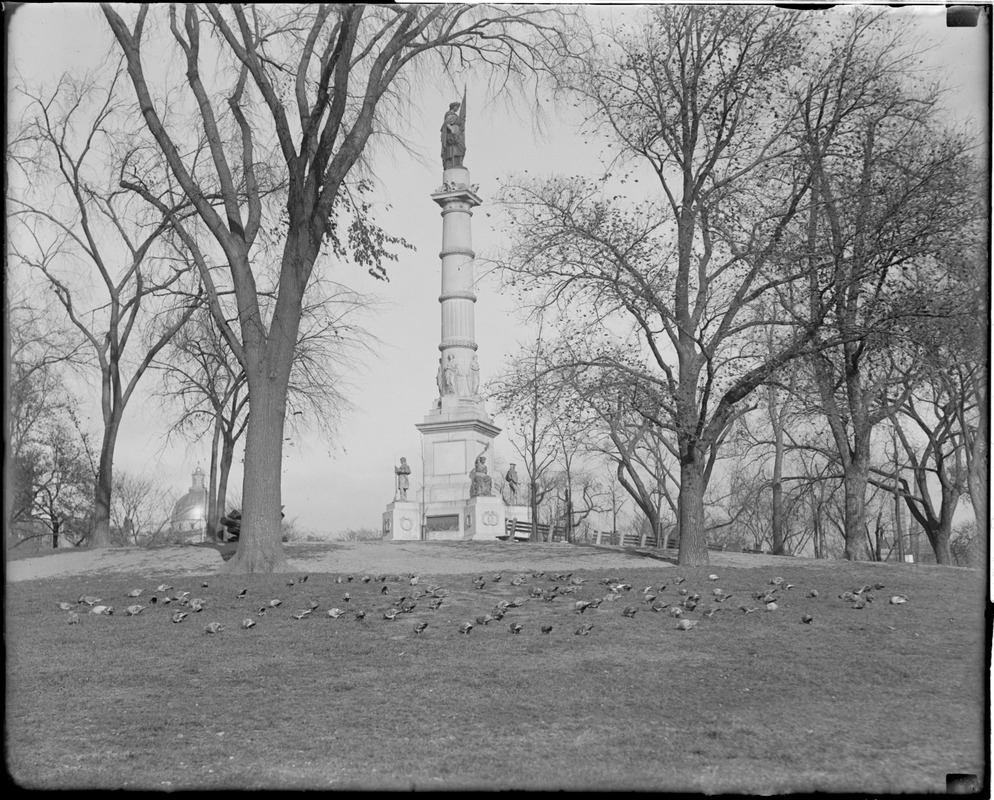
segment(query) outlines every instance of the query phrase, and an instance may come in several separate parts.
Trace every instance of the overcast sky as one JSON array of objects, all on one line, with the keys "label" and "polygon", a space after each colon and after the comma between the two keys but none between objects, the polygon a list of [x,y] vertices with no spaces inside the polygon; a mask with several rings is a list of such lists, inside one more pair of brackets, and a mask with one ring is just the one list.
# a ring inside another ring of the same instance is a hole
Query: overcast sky
[{"label": "overcast sky", "polygon": [[[403,134],[425,157],[419,161],[395,148],[377,147],[375,168],[381,196],[393,206],[381,212],[379,222],[417,247],[389,266],[390,283],[375,282],[358,266],[348,271],[336,266],[329,276],[376,296],[384,305],[368,326],[383,341],[380,350],[352,380],[355,411],[345,421],[335,442],[295,438],[285,450],[283,496],[286,512],[302,528],[325,534],[352,528],[379,528],[381,513],[393,496],[393,466],[405,455],[412,466],[412,497],[420,486],[420,435],[413,425],[422,421],[436,396],[435,374],[438,360],[441,221],[438,208],[429,196],[441,183],[438,131],[446,106],[460,94],[443,85],[427,87]],[[484,202],[473,216],[474,246],[480,259],[500,247],[501,237],[486,203],[496,193],[499,179],[515,173],[596,173],[600,165],[596,147],[575,132],[575,121],[561,109],[550,117],[547,136],[537,135],[530,119],[489,104],[481,91],[469,88],[466,164]],[[63,71],[80,72],[95,64],[111,42],[102,15],[93,4],[27,5],[17,10],[9,29],[8,64],[33,84],[51,86]],[[161,407],[137,397],[128,408],[117,448],[116,469],[152,474],[178,496],[188,488],[192,471],[199,464],[208,470],[210,442],[164,444]],[[937,45],[929,59],[944,69],[956,91],[956,113],[988,119],[987,28],[946,28],[942,6],[918,7],[900,13],[914,13],[924,37]],[[483,282],[477,290],[476,335],[483,382],[492,377],[528,337],[509,299],[500,296],[492,284]],[[498,461],[515,460],[503,434],[496,442]],[[230,487],[240,495],[241,465],[236,462]],[[623,6],[601,7],[604,14],[632,13]],[[100,415],[94,404],[90,416],[95,426]],[[152,388],[157,376],[146,376],[146,389]],[[839,5],[832,13],[846,13]]]}]

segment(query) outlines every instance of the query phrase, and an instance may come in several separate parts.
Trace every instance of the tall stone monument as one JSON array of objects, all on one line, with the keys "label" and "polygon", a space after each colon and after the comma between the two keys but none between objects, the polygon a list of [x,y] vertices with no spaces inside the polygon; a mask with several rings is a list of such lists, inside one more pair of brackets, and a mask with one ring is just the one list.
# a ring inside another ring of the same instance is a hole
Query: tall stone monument
[{"label": "tall stone monument", "polygon": [[487,461],[493,464],[491,443],[501,430],[491,420],[481,395],[474,314],[476,299],[471,227],[472,210],[482,202],[463,162],[466,150],[465,133],[466,105],[464,101],[451,103],[441,127],[442,185],[431,194],[432,200],[440,206],[442,219],[441,278],[441,325],[436,384],[439,394],[422,422],[416,426],[422,434],[424,467],[423,508],[424,531],[402,531],[404,521],[395,501],[384,515],[384,531],[389,539],[494,539],[505,534],[506,509],[503,499],[493,489]]}]

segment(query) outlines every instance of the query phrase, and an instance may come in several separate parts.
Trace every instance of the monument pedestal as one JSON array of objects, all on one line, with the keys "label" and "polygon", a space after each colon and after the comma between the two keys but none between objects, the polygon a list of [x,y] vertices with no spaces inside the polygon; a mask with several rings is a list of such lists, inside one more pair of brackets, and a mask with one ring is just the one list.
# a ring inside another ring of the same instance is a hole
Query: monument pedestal
[{"label": "monument pedestal", "polygon": [[383,515],[383,532],[385,541],[408,540],[421,540],[420,521],[420,508],[418,502],[408,501],[394,501],[388,505]]},{"label": "monument pedestal", "polygon": [[505,505],[501,497],[487,496],[477,496],[469,499],[465,506],[465,532],[463,538],[467,540],[496,540],[505,534]]}]

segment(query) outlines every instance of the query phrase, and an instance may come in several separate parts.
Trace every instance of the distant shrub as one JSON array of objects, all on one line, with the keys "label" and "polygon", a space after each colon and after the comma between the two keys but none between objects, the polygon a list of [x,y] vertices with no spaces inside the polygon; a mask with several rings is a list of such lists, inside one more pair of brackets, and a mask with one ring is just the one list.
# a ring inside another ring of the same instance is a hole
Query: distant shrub
[{"label": "distant shrub", "polygon": [[338,541],[354,542],[361,541],[380,541],[383,537],[383,531],[376,529],[362,528],[360,529],[348,529],[337,534],[334,538]]},{"label": "distant shrub", "polygon": [[956,566],[976,567],[980,566],[983,554],[976,524],[971,522],[959,525],[954,531],[950,541],[950,551]]}]

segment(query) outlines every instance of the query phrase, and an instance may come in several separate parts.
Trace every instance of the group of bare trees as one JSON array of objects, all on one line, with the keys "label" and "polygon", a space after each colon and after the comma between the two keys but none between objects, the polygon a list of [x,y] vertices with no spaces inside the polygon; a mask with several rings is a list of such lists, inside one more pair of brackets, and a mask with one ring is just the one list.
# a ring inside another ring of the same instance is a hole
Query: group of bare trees
[{"label": "group of bare trees", "polygon": [[[708,496],[722,493],[727,507],[730,470],[741,495],[743,463],[721,466],[729,435],[762,413],[773,549],[786,548],[784,485],[797,478],[799,447],[817,455],[803,477],[842,492],[842,555],[856,559],[866,554],[868,489],[878,485],[900,497],[926,533],[940,562],[948,562],[952,514],[967,482],[982,506],[986,471],[986,353],[983,347],[985,221],[979,137],[945,125],[941,91],[925,81],[910,30],[869,9],[821,19],[775,8],[688,7],[647,8],[643,25],[596,32],[585,66],[560,79],[586,111],[591,134],[602,137],[612,167],[600,178],[563,176],[510,182],[502,198],[513,243],[498,263],[499,273],[547,323],[541,370],[529,368],[609,440],[620,479],[655,528],[659,525],[660,496],[670,497],[682,564],[706,564],[708,538],[736,521],[708,511]],[[878,449],[883,424],[892,425],[901,449],[886,462]],[[635,469],[634,456],[656,450],[662,459]]]},{"label": "group of bare trees", "polygon": [[[270,571],[286,566],[280,539],[280,477],[287,422],[318,404],[327,423],[342,409],[343,385],[319,363],[330,352],[341,376],[350,367],[336,341],[354,337],[356,297],[338,299],[337,312],[308,319],[309,302],[328,300],[313,290],[337,264],[352,262],[383,279],[386,265],[406,243],[380,228],[372,217],[364,152],[372,139],[388,137],[416,69],[436,77],[472,67],[485,72],[498,88],[527,80],[568,50],[569,37],[556,10],[460,6],[272,5],[102,6],[103,14],[113,36],[117,68],[76,81],[67,79],[46,94],[24,90],[32,105],[12,158],[28,176],[15,213],[23,226],[19,259],[45,276],[76,329],[89,344],[102,381],[103,439],[97,472],[91,545],[108,545],[115,437],[135,384],[201,307],[210,311],[210,326],[227,348],[227,367],[184,364],[173,380],[204,387],[184,418],[205,417],[222,450],[216,472],[223,472],[231,438],[244,423],[243,519],[238,554],[225,565],[229,571]],[[106,295],[87,299],[69,278],[81,262],[94,272]],[[66,202],[52,205],[29,197],[34,186],[64,193]],[[236,396],[239,385],[251,413],[240,417]],[[297,407],[290,403],[296,368]],[[121,370],[126,362],[133,368],[127,380]]]},{"label": "group of bare trees", "polygon": [[[7,157],[22,179],[11,203],[16,259],[47,286],[76,337],[70,361],[100,378],[102,434],[93,459],[92,545],[110,544],[116,439],[139,380],[158,368],[165,395],[182,400],[175,431],[213,440],[209,520],[223,512],[233,448],[244,442],[243,521],[238,552],[227,571],[272,571],[286,566],[280,539],[280,469],[289,432],[333,428],[347,404],[346,382],[367,340],[357,317],[368,304],[330,279],[331,270],[354,263],[379,279],[407,242],[377,226],[370,203],[369,145],[393,138],[414,79],[476,70],[497,89],[552,84],[586,111],[588,133],[603,141],[607,169],[602,177],[511,181],[502,198],[512,242],[497,267],[544,319],[540,339],[494,387],[518,432],[530,503],[541,502],[541,475],[554,462],[569,528],[597,506],[585,460],[591,449],[611,463],[612,483],[623,486],[655,531],[679,536],[681,564],[706,563],[709,531],[735,524],[708,511],[730,435],[764,404],[773,455],[770,483],[774,548],[784,549],[790,538],[784,492],[800,459],[843,495],[843,554],[858,557],[868,528],[866,493],[878,484],[902,499],[941,553],[963,486],[986,521],[987,420],[983,203],[974,138],[943,125],[940,94],[919,75],[909,31],[868,10],[838,16],[801,14],[771,7],[679,6],[641,9],[627,26],[589,30],[576,9],[533,7],[201,4],[102,6],[113,51],[102,69],[47,89],[19,88],[26,110]],[[893,469],[873,454],[884,425],[893,426]],[[820,435],[793,436],[795,412]]]}]

